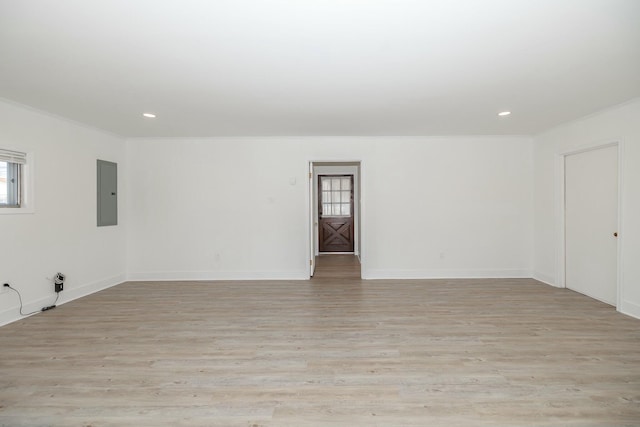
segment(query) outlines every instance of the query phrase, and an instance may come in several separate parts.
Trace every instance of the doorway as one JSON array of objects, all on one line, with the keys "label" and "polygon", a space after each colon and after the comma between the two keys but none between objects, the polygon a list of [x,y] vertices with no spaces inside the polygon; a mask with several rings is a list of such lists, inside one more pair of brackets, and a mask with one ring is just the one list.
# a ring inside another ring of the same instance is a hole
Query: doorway
[{"label": "doorway", "polygon": [[618,145],[609,145],[564,155],[565,264],[565,287],[606,303],[615,306],[617,302],[618,226]]},{"label": "doorway", "polygon": [[309,239],[310,267],[309,278],[314,276],[317,256],[332,256],[349,254],[357,258],[358,264],[362,263],[362,252],[361,207],[362,199],[361,176],[361,161],[311,161],[309,165]]}]

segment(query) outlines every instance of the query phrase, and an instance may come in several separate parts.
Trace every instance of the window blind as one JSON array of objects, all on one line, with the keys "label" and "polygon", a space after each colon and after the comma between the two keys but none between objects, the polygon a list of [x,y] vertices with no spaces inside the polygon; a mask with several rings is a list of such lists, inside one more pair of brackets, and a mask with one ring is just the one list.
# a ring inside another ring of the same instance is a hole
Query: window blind
[{"label": "window blind", "polygon": [[0,162],[6,162],[18,164],[26,164],[27,157],[26,153],[16,151],[8,150],[0,148]]}]

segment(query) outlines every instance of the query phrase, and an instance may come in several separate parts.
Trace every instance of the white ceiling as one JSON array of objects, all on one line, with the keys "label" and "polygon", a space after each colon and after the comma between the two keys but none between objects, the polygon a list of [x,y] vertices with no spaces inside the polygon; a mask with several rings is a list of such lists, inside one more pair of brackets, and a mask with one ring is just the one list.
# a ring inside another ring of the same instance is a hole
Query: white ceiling
[{"label": "white ceiling", "polygon": [[[398,135],[489,134],[532,134],[612,105],[640,96],[640,0],[165,0],[0,0],[0,97],[128,137],[149,136]],[[142,112],[157,113],[157,119],[143,119]],[[514,114],[500,119],[497,112],[507,109]]]}]

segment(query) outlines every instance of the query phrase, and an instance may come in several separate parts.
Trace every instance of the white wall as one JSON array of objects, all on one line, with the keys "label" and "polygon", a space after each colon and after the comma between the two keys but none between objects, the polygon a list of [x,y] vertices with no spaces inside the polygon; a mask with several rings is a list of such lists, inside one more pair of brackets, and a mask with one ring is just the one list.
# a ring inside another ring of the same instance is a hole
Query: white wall
[{"label": "white wall", "polygon": [[[59,304],[124,281],[126,264],[125,243],[125,219],[120,215],[120,226],[97,228],[96,223],[96,158],[118,162],[121,179],[125,170],[124,141],[120,138],[51,116],[0,101],[0,147],[32,153],[35,159],[34,180],[35,194],[35,211],[31,214],[0,214],[0,283],[8,282],[22,293],[26,311],[37,310],[52,303],[55,298],[53,284],[45,279],[60,271],[67,275],[65,289],[60,295]],[[0,325],[20,318],[18,296],[3,287],[0,291]],[[124,210],[124,198],[120,197],[120,213]]]},{"label": "white wall", "polygon": [[[27,312],[50,304],[55,297],[51,283],[45,279],[60,270],[67,275],[66,290],[60,295],[62,303],[123,281],[127,272],[131,279],[180,279],[307,278],[309,242],[307,170],[309,160],[362,161],[362,235],[363,278],[492,277],[531,277],[556,285],[558,273],[557,190],[559,186],[555,165],[559,153],[598,143],[618,141],[623,145],[621,198],[621,311],[640,317],[640,188],[640,99],[540,134],[533,140],[527,137],[319,138],[140,139],[128,141],[66,120],[0,101],[0,147],[26,151],[35,155],[35,213],[0,215],[0,280],[21,289]],[[96,158],[119,163],[119,226],[96,227]],[[0,325],[19,318],[17,296],[4,288],[0,289]]]},{"label": "white wall", "polygon": [[127,142],[129,169],[128,188],[128,269],[130,278],[139,280],[166,279],[282,278],[303,279],[308,277],[309,236],[307,170],[309,161],[362,161],[362,238],[363,278],[406,277],[530,277],[532,269],[532,149],[530,137],[327,138],[133,139]]},{"label": "white wall", "polygon": [[553,285],[558,285],[561,281],[561,258],[558,250],[561,234],[559,214],[562,201],[558,196],[563,178],[556,166],[560,153],[566,152],[602,143],[619,142],[622,146],[622,179],[620,191],[622,202],[620,233],[620,257],[621,273],[619,278],[621,297],[620,311],[640,318],[640,224],[640,121],[640,100],[636,100],[577,121],[562,125],[537,136],[534,141],[535,230],[534,247],[534,277]]}]

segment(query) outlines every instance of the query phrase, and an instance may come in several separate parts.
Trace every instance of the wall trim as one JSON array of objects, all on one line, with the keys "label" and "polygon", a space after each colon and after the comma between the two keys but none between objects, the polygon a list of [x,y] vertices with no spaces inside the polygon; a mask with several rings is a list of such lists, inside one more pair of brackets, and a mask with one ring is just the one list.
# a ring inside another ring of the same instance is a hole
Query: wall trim
[{"label": "wall trim", "polygon": [[235,271],[175,271],[153,272],[138,272],[130,273],[126,276],[128,281],[220,281],[224,280],[229,281],[252,280],[309,280],[308,271],[304,270],[297,271],[277,271],[257,272]]},{"label": "wall trim", "polygon": [[[72,288],[68,288],[61,293],[56,305],[58,306],[74,300],[83,297],[122,283],[125,281],[125,275],[122,274],[83,285],[79,287]],[[32,316],[21,316],[19,313],[19,301],[16,294],[14,306],[0,313],[0,326],[1,326]],[[39,310],[43,307],[53,304],[56,298],[55,293],[31,302],[26,302],[22,311],[29,312]],[[42,313],[39,311],[31,315]],[[9,291],[13,294],[16,292]]]},{"label": "wall trim", "polygon": [[550,286],[557,287],[562,287],[557,285],[554,279],[554,277],[543,273],[533,271],[533,276],[532,278]]},{"label": "wall trim", "polygon": [[640,319],[640,305],[627,301],[623,300],[620,305],[618,309],[619,312],[624,314],[635,318]]},{"label": "wall trim", "polygon": [[374,269],[363,271],[363,279],[463,279],[486,278],[533,278],[532,271],[521,269],[446,269],[420,270],[396,270]]}]

